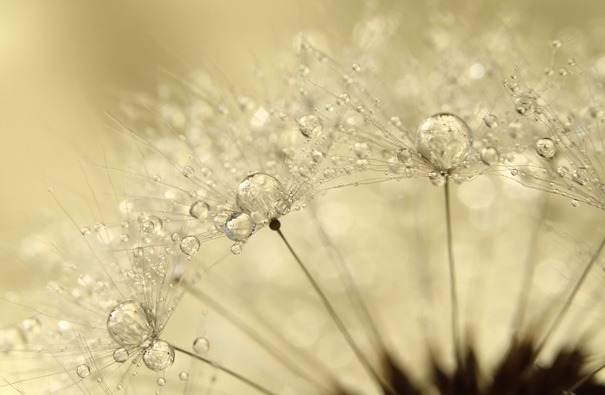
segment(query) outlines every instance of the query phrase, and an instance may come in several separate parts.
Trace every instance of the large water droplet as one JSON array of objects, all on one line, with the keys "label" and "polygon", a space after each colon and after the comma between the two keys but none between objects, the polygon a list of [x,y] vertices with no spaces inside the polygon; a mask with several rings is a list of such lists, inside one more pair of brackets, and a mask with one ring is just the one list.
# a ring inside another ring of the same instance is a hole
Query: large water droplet
[{"label": "large water droplet", "polygon": [[171,366],[174,362],[175,356],[175,352],[172,346],[164,340],[158,339],[152,342],[145,350],[143,354],[143,361],[148,368],[154,371],[161,371]]},{"label": "large water droplet", "polygon": [[191,206],[190,211],[190,215],[195,218],[202,220],[206,219],[209,213],[210,209],[209,205],[205,202],[201,201],[195,201]]},{"label": "large water droplet", "polygon": [[275,178],[269,175],[262,173],[256,173],[247,177],[239,184],[236,194],[236,203],[241,210],[249,214],[257,220],[268,219],[273,219],[285,214],[289,211],[290,205],[287,199],[285,190],[281,183]]},{"label": "large water droplet", "polygon": [[308,114],[298,119],[298,124],[300,132],[306,137],[310,138],[320,133],[322,129],[322,123],[321,119],[317,116],[313,114]]},{"label": "large water droplet", "polygon": [[224,234],[231,240],[238,242],[245,242],[248,238],[255,230],[255,225],[252,219],[248,214],[239,212],[234,212],[227,218],[224,224]]},{"label": "large water droplet", "polygon": [[123,346],[139,346],[148,339],[153,331],[153,327],[150,323],[152,321],[143,307],[138,303],[130,300],[121,303],[114,308],[109,315],[107,322],[107,329],[111,337],[119,344]]},{"label": "large water droplet", "polygon": [[200,354],[204,354],[208,352],[210,348],[210,344],[207,338],[203,337],[199,337],[194,340],[193,345],[193,349],[196,353]]},{"label": "large water droplet", "polygon": [[196,236],[186,236],[181,240],[180,244],[180,248],[183,253],[189,255],[193,255],[198,252],[199,248],[200,248],[201,244],[199,240]]},{"label": "large water droplet", "polygon": [[536,152],[542,157],[546,159],[550,159],[555,155],[556,151],[556,145],[551,139],[547,138],[541,138],[536,143]]},{"label": "large water droplet", "polygon": [[416,134],[416,147],[419,153],[439,170],[448,170],[458,166],[465,159],[469,152],[471,145],[472,133],[469,127],[462,119],[455,115],[447,113],[437,114],[425,119],[418,128]]}]

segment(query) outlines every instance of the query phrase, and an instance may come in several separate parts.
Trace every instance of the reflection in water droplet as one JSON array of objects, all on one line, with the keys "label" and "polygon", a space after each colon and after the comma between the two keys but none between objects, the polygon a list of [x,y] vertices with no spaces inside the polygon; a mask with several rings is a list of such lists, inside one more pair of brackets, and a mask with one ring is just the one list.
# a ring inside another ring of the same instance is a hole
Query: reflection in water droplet
[{"label": "reflection in water droplet", "polygon": [[76,371],[77,375],[81,378],[85,378],[89,376],[91,372],[90,368],[89,366],[85,364],[80,364],[82,365],[77,366]]},{"label": "reflection in water droplet", "polygon": [[194,340],[193,344],[193,348],[195,352],[199,354],[203,354],[208,352],[210,348],[210,345],[208,339],[204,337],[199,337]]},{"label": "reflection in water droplet", "polygon": [[262,173],[256,173],[247,177],[239,184],[236,194],[236,203],[241,211],[245,212],[257,219],[273,219],[285,214],[289,211],[290,207],[289,201],[286,198],[286,192],[283,186],[275,177]]},{"label": "reflection in water droplet", "polygon": [[161,371],[171,366],[174,362],[175,356],[175,352],[172,346],[164,340],[158,339],[152,342],[145,350],[143,354],[143,361],[148,368],[154,371]]},{"label": "reflection in water droplet", "polygon": [[163,226],[163,222],[162,221],[159,217],[155,216],[148,216],[150,217],[145,217],[141,218],[141,230],[145,233],[156,233],[160,232]]},{"label": "reflection in water droplet", "polygon": [[300,132],[306,137],[310,138],[320,133],[322,129],[322,123],[321,119],[317,116],[313,114],[308,114],[298,119],[298,124]]},{"label": "reflection in water droplet", "polygon": [[210,209],[209,205],[205,202],[201,201],[195,201],[191,206],[190,211],[190,215],[195,218],[202,220],[206,219],[209,213]]},{"label": "reflection in water droplet", "polygon": [[542,157],[546,159],[552,158],[556,153],[556,145],[551,139],[547,138],[541,138],[536,143],[536,152]]},{"label": "reflection in water droplet", "polygon": [[480,156],[482,161],[486,164],[491,166],[497,164],[499,160],[499,154],[496,148],[490,147],[486,147],[481,150]]},{"label": "reflection in water droplet", "polygon": [[123,348],[119,348],[114,351],[113,356],[114,361],[119,362],[117,363],[122,363],[128,360],[129,356],[129,353],[127,349],[122,347]]},{"label": "reflection in water droplet", "polygon": [[140,345],[147,340],[153,331],[153,326],[149,323],[153,321],[148,316],[145,310],[139,303],[130,300],[121,303],[114,308],[109,315],[107,322],[107,329],[111,337],[119,344],[123,346],[136,346]]},{"label": "reflection in water droplet", "polygon": [[196,236],[186,236],[181,240],[180,244],[180,248],[183,253],[187,255],[193,255],[198,252],[199,248],[200,248],[201,244],[199,240]]},{"label": "reflection in water droplet", "polygon": [[224,224],[224,234],[231,240],[238,242],[245,242],[248,238],[255,230],[255,225],[251,218],[248,214],[239,212],[234,212],[227,218]]},{"label": "reflection in water droplet", "polygon": [[417,130],[416,137],[416,147],[418,151],[423,157],[434,165],[437,170],[448,170],[460,165],[463,160],[467,157],[471,146],[472,132],[466,123],[461,119],[455,115],[446,113],[440,113],[427,118],[421,123]]}]

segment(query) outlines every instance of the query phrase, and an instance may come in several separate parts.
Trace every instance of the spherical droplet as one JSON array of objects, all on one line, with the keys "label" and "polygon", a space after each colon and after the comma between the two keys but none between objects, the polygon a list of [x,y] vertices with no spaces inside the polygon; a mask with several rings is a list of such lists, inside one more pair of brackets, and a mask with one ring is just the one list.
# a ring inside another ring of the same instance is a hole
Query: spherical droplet
[{"label": "spherical droplet", "polygon": [[90,368],[89,366],[85,364],[82,364],[76,367],[76,371],[77,375],[81,378],[85,378],[89,376],[91,372]]},{"label": "spherical droplet", "polygon": [[187,381],[189,377],[189,376],[188,372],[182,371],[181,371],[178,376],[181,381]]},{"label": "spherical droplet", "polygon": [[355,143],[353,147],[353,150],[356,156],[361,159],[364,159],[369,157],[371,153],[371,149],[367,143]]},{"label": "spherical droplet", "polygon": [[115,362],[122,363],[123,363],[128,360],[129,356],[129,353],[127,349],[123,347],[116,349],[113,354],[113,358]]},{"label": "spherical droplet", "polygon": [[238,255],[241,254],[242,250],[242,246],[241,243],[235,243],[237,244],[233,244],[230,249],[231,251],[234,255]]},{"label": "spherical droplet", "polygon": [[145,233],[157,233],[161,230],[163,226],[163,222],[162,221],[159,217],[155,216],[148,216],[150,217],[145,217],[141,218],[141,230]]},{"label": "spherical droplet", "polygon": [[203,337],[199,337],[194,340],[193,345],[193,349],[196,353],[200,354],[204,354],[208,352],[210,348],[210,344],[207,338]]},{"label": "spherical droplet", "polygon": [[193,255],[198,252],[199,248],[200,248],[201,244],[199,240],[196,236],[186,236],[181,240],[180,244],[180,248],[183,253],[187,255]]},{"label": "spherical droplet", "polygon": [[231,240],[238,242],[245,242],[248,238],[255,230],[255,225],[252,219],[249,214],[238,212],[234,212],[226,219],[223,230],[225,235]]},{"label": "spherical droplet", "polygon": [[462,119],[455,115],[447,113],[437,114],[425,119],[418,128],[416,134],[416,147],[419,153],[439,170],[449,170],[459,165],[465,159],[469,152],[471,145],[472,133],[469,127]]},{"label": "spherical droplet", "polygon": [[586,185],[588,182],[588,171],[583,167],[578,167],[580,168],[575,169],[572,176],[574,181],[581,185]]},{"label": "spherical droplet", "polygon": [[482,118],[486,126],[490,128],[494,128],[498,126],[498,118],[493,114],[488,114]]},{"label": "spherical droplet", "polygon": [[166,384],[166,379],[162,377],[161,377],[157,379],[157,382],[156,380],[158,386],[165,386]]},{"label": "spherical droplet", "polygon": [[579,205],[579,201],[577,199],[573,199],[571,202],[572,206],[574,207],[578,207]]},{"label": "spherical droplet", "polygon": [[400,148],[402,149],[398,150],[396,155],[398,160],[399,161],[403,163],[409,162],[411,160],[412,156],[412,155],[409,149],[405,148]]},{"label": "spherical droplet", "polygon": [[490,147],[486,147],[481,150],[480,156],[482,161],[486,164],[491,166],[497,164],[499,160],[499,154],[496,148]]},{"label": "spherical droplet", "polygon": [[206,219],[209,213],[210,209],[209,205],[205,202],[201,201],[195,201],[191,206],[190,211],[190,215],[195,218],[202,220]]},{"label": "spherical droplet", "polygon": [[150,322],[154,322],[145,310],[139,303],[130,300],[121,303],[114,308],[109,315],[107,322],[107,329],[111,337],[119,344],[123,346],[136,346],[140,345],[147,340],[153,331],[153,328]]},{"label": "spherical droplet", "polygon": [[286,198],[286,192],[283,186],[275,177],[262,173],[255,173],[245,178],[239,185],[236,194],[236,203],[242,212],[247,213],[257,219],[270,219],[279,217],[289,211],[289,204]]},{"label": "spherical droplet", "polygon": [[547,138],[541,138],[536,143],[536,150],[537,154],[546,159],[550,159],[555,155],[556,151],[556,145],[551,139]]},{"label": "spherical droplet", "polygon": [[298,119],[298,124],[300,132],[306,137],[310,138],[320,133],[322,129],[322,123],[321,119],[317,116],[313,114],[308,114]]},{"label": "spherical droplet", "polygon": [[172,346],[164,340],[158,339],[152,342],[144,351],[143,356],[143,361],[148,368],[154,371],[161,371],[171,366],[174,362],[175,356],[175,352]]}]

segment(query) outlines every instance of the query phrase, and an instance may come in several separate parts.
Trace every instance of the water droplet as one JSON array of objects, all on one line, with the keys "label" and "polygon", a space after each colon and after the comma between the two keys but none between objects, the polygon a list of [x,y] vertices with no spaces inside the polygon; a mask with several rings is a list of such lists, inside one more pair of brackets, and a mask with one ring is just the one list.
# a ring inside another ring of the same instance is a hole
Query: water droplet
[{"label": "water droplet", "polygon": [[390,119],[390,121],[393,125],[397,127],[401,127],[402,125],[401,119],[397,116],[392,116]]},{"label": "water droplet", "polygon": [[193,255],[198,252],[199,248],[200,248],[201,244],[199,240],[196,236],[186,236],[181,240],[180,244],[180,248],[183,253],[187,255]]},{"label": "water droplet", "polygon": [[175,352],[172,346],[164,340],[158,339],[152,342],[145,350],[143,354],[143,361],[148,368],[154,371],[161,371],[171,366],[174,362],[175,356]]},{"label": "water droplet", "polygon": [[446,183],[447,179],[442,175],[436,172],[430,172],[428,175],[429,179],[433,185],[438,186],[444,186]]},{"label": "water droplet", "polygon": [[201,201],[195,201],[191,206],[190,211],[190,215],[195,218],[202,220],[206,219],[209,213],[210,209],[209,205],[205,202]]},{"label": "water droplet", "polygon": [[556,145],[551,139],[547,138],[541,138],[536,143],[536,150],[537,154],[546,159],[550,159],[555,155],[556,151]]},{"label": "water droplet", "polygon": [[157,385],[160,386],[165,386],[166,384],[166,379],[162,377],[161,377],[157,379]]},{"label": "water droplet", "polygon": [[239,212],[234,212],[227,218],[224,224],[223,231],[226,236],[231,240],[238,242],[245,242],[248,238],[255,230],[255,225],[252,219],[248,214]]},{"label": "water droplet", "polygon": [[579,201],[576,199],[574,199],[571,201],[571,205],[574,207],[578,207],[579,205]]},{"label": "water droplet", "polygon": [[160,232],[163,227],[163,223],[161,219],[159,217],[155,216],[148,216],[150,217],[145,217],[141,218],[141,230],[145,233],[156,233]]},{"label": "water droplet", "polygon": [[398,160],[399,161],[403,163],[409,162],[411,160],[412,156],[412,155],[409,149],[405,148],[400,148],[402,149],[398,150],[396,155]]},{"label": "water droplet", "polygon": [[419,153],[439,170],[446,170],[451,169],[457,166],[465,159],[469,152],[471,144],[472,134],[470,128],[462,119],[455,115],[447,113],[437,114],[425,119],[418,128],[416,134],[416,147]]},{"label": "water droplet", "polygon": [[145,342],[153,332],[153,328],[150,322],[153,322],[143,307],[139,303],[129,300],[119,304],[110,312],[107,322],[107,329],[111,337],[119,344],[123,346],[138,346]]},{"label": "water droplet", "polygon": [[356,156],[361,159],[367,158],[369,157],[371,153],[371,149],[367,143],[355,143],[353,147],[353,150]]},{"label": "water droplet", "polygon": [[498,163],[499,159],[499,154],[496,148],[491,147],[487,147],[482,149],[480,155],[481,159],[485,164],[490,165],[490,166]]},{"label": "water droplet", "polygon": [[193,348],[196,353],[200,354],[204,354],[208,352],[210,348],[210,344],[207,338],[203,337],[199,337],[194,340],[193,344]]},{"label": "water droplet", "polygon": [[89,376],[91,372],[90,368],[89,366],[85,364],[82,364],[76,367],[76,371],[77,375],[81,378],[85,378]]},{"label": "water droplet", "polygon": [[123,347],[116,349],[113,354],[113,360],[119,363],[123,363],[128,360],[129,356],[129,353],[127,349]]},{"label": "water droplet", "polygon": [[498,126],[498,118],[493,114],[488,114],[483,117],[483,120],[486,126],[490,128],[494,128]]},{"label": "water droplet", "polygon": [[288,212],[290,208],[289,202],[286,198],[286,192],[283,186],[275,177],[262,173],[256,173],[247,177],[239,184],[236,194],[236,204],[242,211],[247,213],[255,218],[268,219],[276,218]]},{"label": "water droplet", "polygon": [[194,171],[193,167],[189,166],[185,166],[182,172],[185,177],[189,178],[193,176],[194,175]]},{"label": "water droplet", "polygon": [[84,227],[80,228],[80,233],[83,235],[90,235],[91,233],[91,229],[88,227]]},{"label": "water droplet", "polygon": [[344,103],[348,103],[350,101],[350,97],[349,94],[345,93],[343,93],[339,95],[339,99]]},{"label": "water droplet", "polygon": [[233,244],[230,249],[233,254],[235,255],[239,255],[242,251],[242,245],[239,243],[235,244]]},{"label": "water droplet", "polygon": [[359,64],[355,63],[352,66],[352,70],[355,72],[359,72],[361,70],[361,66]]},{"label": "water droplet", "polygon": [[566,177],[569,173],[569,168],[568,168],[565,166],[561,166],[557,168],[557,172],[560,177]]},{"label": "water droplet", "polygon": [[306,137],[310,138],[320,133],[322,129],[322,123],[321,119],[317,116],[313,114],[308,114],[298,119],[298,124],[300,132]]},{"label": "water droplet", "polygon": [[519,114],[524,115],[529,115],[529,114],[533,109],[534,111],[534,102],[532,98],[528,96],[522,96],[518,98],[517,99],[515,103],[515,109]]},{"label": "water droplet", "polygon": [[573,173],[573,180],[579,184],[582,185],[586,185],[588,181],[588,173],[585,167],[578,167],[580,168],[575,169]]},{"label": "water droplet", "polygon": [[189,376],[188,372],[182,371],[181,371],[178,376],[181,381],[187,381],[189,377]]},{"label": "water droplet", "polygon": [[553,48],[560,48],[562,44],[563,43],[559,40],[557,39],[550,41],[550,46]]}]

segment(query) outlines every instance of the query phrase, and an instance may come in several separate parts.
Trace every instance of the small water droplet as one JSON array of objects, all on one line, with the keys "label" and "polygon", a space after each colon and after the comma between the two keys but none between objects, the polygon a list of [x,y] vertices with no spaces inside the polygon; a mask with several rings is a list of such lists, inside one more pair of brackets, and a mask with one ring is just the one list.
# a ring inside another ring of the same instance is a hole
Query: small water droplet
[{"label": "small water droplet", "polygon": [[352,66],[352,68],[353,72],[357,72],[361,71],[361,66],[359,64],[355,63]]},{"label": "small water droplet", "polygon": [[300,132],[307,138],[311,138],[320,133],[322,129],[322,121],[317,115],[313,114],[310,114],[303,116],[298,119],[298,124]]},{"label": "small water droplet", "polygon": [[81,364],[76,367],[76,371],[77,375],[81,378],[85,378],[89,376],[91,372],[91,371],[89,366],[85,364]]},{"label": "small water droplet", "polygon": [[588,181],[588,172],[585,167],[580,167],[576,169],[575,169],[572,176],[574,181],[581,185],[586,185]]},{"label": "small water droplet", "polygon": [[393,116],[390,118],[390,122],[395,126],[398,127],[398,128],[402,126],[402,123],[399,117],[397,116]]},{"label": "small water droplet", "polygon": [[254,232],[255,228],[255,224],[249,214],[239,212],[235,212],[229,215],[225,221],[223,229],[224,234],[231,240],[238,242],[245,242],[248,238]]},{"label": "small water droplet", "polygon": [[536,150],[537,154],[546,159],[550,159],[555,155],[556,151],[556,145],[551,139],[547,138],[540,138],[536,143]]},{"label": "small water droplet", "polygon": [[483,117],[483,120],[486,126],[490,128],[494,128],[498,126],[498,119],[496,115],[492,114],[488,114]]},{"label": "small water droplet", "polygon": [[571,205],[574,207],[578,207],[579,205],[579,201],[576,199],[574,199],[571,201]]},{"label": "small water droplet", "polygon": [[566,177],[569,173],[569,168],[568,168],[565,166],[561,166],[557,168],[557,172],[560,177]]},{"label": "small water droplet", "polygon": [[496,148],[490,147],[486,147],[481,150],[480,156],[482,161],[486,164],[491,166],[497,164],[499,160],[499,154]]},{"label": "small water droplet", "polygon": [[172,346],[164,340],[158,339],[152,342],[144,351],[143,356],[143,361],[148,368],[154,371],[161,371],[171,366],[174,362],[175,356],[175,352]]},{"label": "small water droplet", "polygon": [[153,332],[153,328],[150,322],[152,322],[151,318],[142,306],[139,303],[129,300],[119,304],[110,312],[106,326],[111,337],[119,344],[123,346],[138,346],[148,339]]},{"label": "small water droplet", "polygon": [[140,218],[141,224],[141,230],[145,233],[156,233],[160,232],[163,227],[163,222],[159,217],[155,216],[151,216],[147,217]]},{"label": "small water droplet", "polygon": [[242,245],[239,243],[235,244],[233,244],[230,249],[231,251],[234,255],[238,255],[241,254],[242,250]]},{"label": "small water droplet", "polygon": [[367,158],[369,157],[371,153],[371,149],[367,143],[355,143],[353,147],[353,150],[356,156],[361,159]]},{"label": "small water droplet", "polygon": [[192,166],[185,166],[182,172],[185,177],[189,178],[193,176],[195,171]]},{"label": "small water droplet", "polygon": [[91,233],[91,229],[88,227],[84,227],[80,228],[80,233],[83,235],[90,235]]},{"label": "small water droplet", "polygon": [[127,349],[123,347],[116,349],[113,354],[113,360],[119,363],[123,363],[128,360],[129,356],[129,353]]},{"label": "small water droplet", "polygon": [[416,147],[419,153],[439,170],[449,170],[461,164],[468,154],[471,146],[472,133],[469,127],[462,119],[455,115],[447,113],[440,113],[427,118],[419,125],[416,134]]},{"label": "small water droplet", "polygon": [[410,161],[412,157],[412,155],[409,149],[405,148],[400,148],[402,149],[398,150],[396,155],[399,162],[405,163]]},{"label": "small water droplet", "polygon": [[199,248],[200,248],[201,244],[199,240],[196,236],[187,236],[182,239],[180,243],[180,248],[183,253],[187,255],[193,255],[198,252]]},{"label": "small water droplet", "polygon": [[202,220],[205,220],[208,216],[210,209],[209,205],[205,202],[200,200],[195,202],[191,205],[190,211],[190,215],[195,218]]},{"label": "small water droplet", "polygon": [[181,371],[178,376],[181,381],[187,381],[189,377],[189,376],[188,372],[182,371]]},{"label": "small water droplet", "polygon": [[553,48],[560,48],[562,44],[561,40],[555,39],[550,42],[550,46]]},{"label": "small water droplet", "polygon": [[193,348],[196,353],[200,354],[204,354],[208,352],[210,348],[210,344],[207,338],[203,337],[199,337],[194,340],[193,344]]},{"label": "small water droplet", "polygon": [[348,103],[350,101],[350,97],[349,94],[345,93],[343,93],[339,95],[339,99],[344,103]]},{"label": "small water droplet", "polygon": [[446,184],[447,180],[444,176],[436,172],[430,172],[428,175],[429,179],[433,185],[438,186],[443,186]]},{"label": "small water droplet", "polygon": [[165,386],[166,384],[166,379],[162,377],[161,377],[157,379],[157,385],[160,386]]}]

